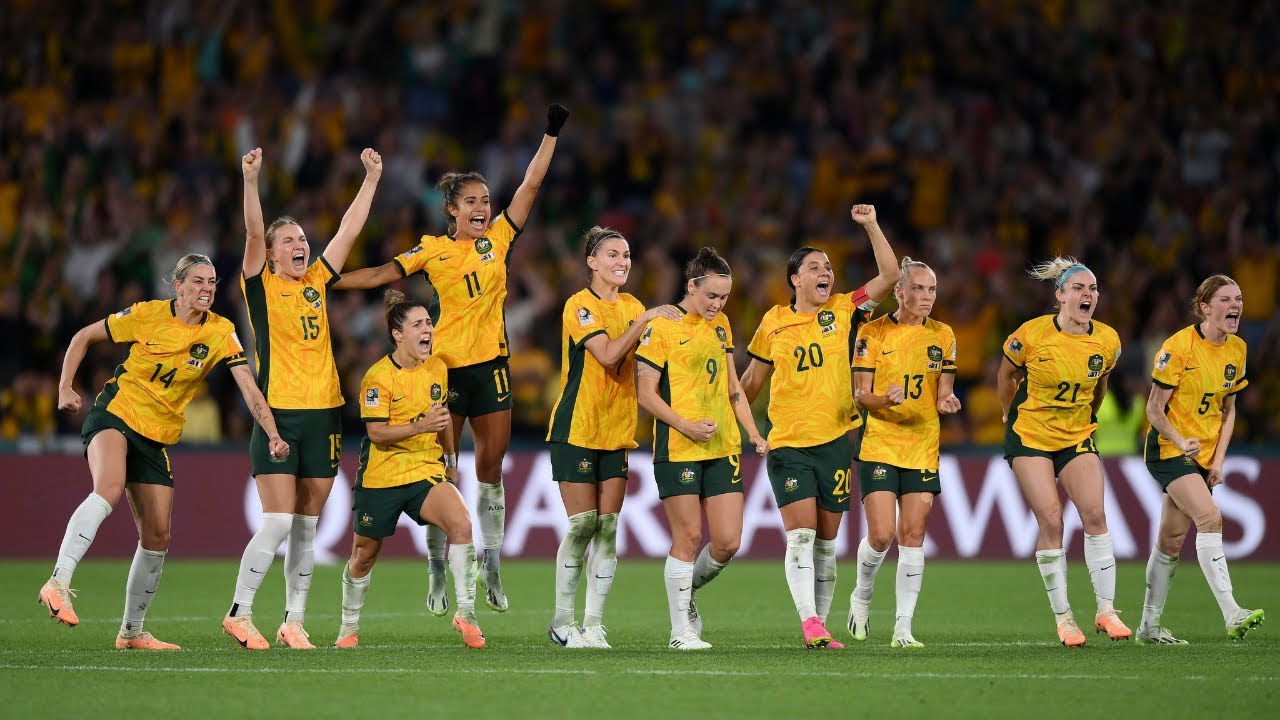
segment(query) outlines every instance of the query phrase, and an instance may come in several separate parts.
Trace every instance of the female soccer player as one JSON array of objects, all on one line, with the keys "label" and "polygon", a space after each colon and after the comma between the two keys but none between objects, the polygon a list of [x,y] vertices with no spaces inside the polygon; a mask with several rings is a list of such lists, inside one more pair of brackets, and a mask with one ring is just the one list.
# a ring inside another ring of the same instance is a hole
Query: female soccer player
[{"label": "female soccer player", "polygon": [[222,361],[231,371],[252,415],[264,430],[269,454],[287,459],[291,448],[279,437],[273,416],[249,369],[232,323],[210,311],[218,279],[210,258],[193,253],[179,260],[171,277],[176,299],[140,302],[78,331],[67,349],[59,385],[59,409],[78,412],[82,403],[72,384],[89,344],[105,341],[131,343],[127,357],[97,397],[81,431],[94,489],[70,517],[52,576],[40,590],[38,597],[53,619],[72,627],[80,622],[72,606],[71,576],[122,493],[126,491],[139,533],[139,543],[128,574],[123,621],[114,645],[119,649],[178,650],[179,646],[158,640],[143,629],[145,615],[159,584],[168,547],[174,482],[166,447],[178,441],[184,426],[184,410],[211,369]]},{"label": "female soccer player", "polygon": [[[480,484],[476,507],[482,545],[479,577],[486,587],[486,604],[494,611],[505,612],[509,604],[501,585],[499,557],[505,525],[505,500],[501,474],[503,459],[510,441],[512,400],[504,312],[510,247],[521,231],[552,159],[559,133],[569,114],[560,104],[549,107],[545,135],[507,209],[492,219],[488,184],[478,172],[446,173],[437,186],[444,196],[443,210],[450,224],[447,236],[423,236],[420,244],[379,267],[361,269],[345,275],[336,286],[344,289],[370,289],[421,272],[437,292],[431,307],[436,326],[435,352],[448,366],[454,447],[460,446],[463,423],[470,419],[475,443],[475,473]],[[438,616],[448,611],[444,575],[444,536],[430,525],[427,530],[429,590],[428,609]]]},{"label": "female soccer player", "polygon": [[1035,266],[1030,273],[1034,279],[1054,281],[1058,312],[1028,321],[1007,338],[998,377],[998,392],[1006,423],[1005,456],[1039,525],[1036,559],[1056,621],[1059,639],[1068,647],[1082,646],[1086,640],[1069,608],[1061,505],[1054,479],[1058,478],[1077,508],[1085,536],[1083,549],[1098,603],[1094,627],[1114,640],[1130,638],[1131,630],[1121,622],[1114,607],[1115,587],[1115,559],[1105,517],[1102,467],[1092,436],[1098,424],[1092,419],[1105,394],[1108,377],[1122,352],[1117,332],[1092,318],[1099,295],[1095,274],[1071,257],[1058,257]]},{"label": "female soccer player", "polygon": [[[563,313],[561,393],[554,406],[547,439],[551,447],[553,480],[557,481],[570,523],[557,553],[555,613],[549,628],[550,639],[562,646],[608,648],[601,616],[616,568],[616,531],[627,483],[627,450],[635,447],[637,416],[634,350],[649,321],[661,316],[676,322],[682,316],[673,306],[664,305],[647,310],[632,295],[618,291],[629,277],[632,261],[628,242],[619,231],[597,226],[587,231],[583,238],[587,266],[590,270],[590,286],[568,298]],[[593,542],[587,573],[586,612],[581,630],[576,624],[574,606],[586,549]]]},{"label": "female soccer player", "polygon": [[1223,464],[1234,427],[1236,394],[1248,385],[1246,374],[1246,343],[1236,335],[1243,307],[1242,291],[1235,281],[1219,273],[1201,282],[1191,306],[1199,322],[1178,332],[1165,341],[1155,359],[1146,415],[1150,425],[1144,454],[1149,472],[1165,488],[1158,538],[1147,565],[1143,615],[1136,638],[1140,643],[1187,644],[1159,623],[1184,540],[1192,522],[1197,528],[1196,553],[1204,576],[1221,609],[1229,638],[1239,640],[1264,619],[1264,611],[1243,609],[1235,601],[1223,548],[1221,512],[1211,497],[1212,488],[1223,482]]},{"label": "female soccer player", "polygon": [[[768,443],[760,436],[738,380],[733,361],[732,331],[728,319],[720,312],[733,286],[729,266],[712,248],[703,247],[686,268],[686,294],[677,307],[683,316],[677,322],[660,317],[649,322],[636,353],[638,404],[654,416],[654,474],[672,533],[672,546],[664,572],[672,629],[669,648],[683,650],[705,649],[712,646],[701,639],[701,621],[693,594],[716,577],[732,558],[740,545],[743,515],[740,457],[741,437],[733,418],[746,429],[749,441],[763,458],[768,451]],[[712,539],[699,553],[703,509]]]},{"label": "female soccer player", "polygon": [[956,368],[956,341],[950,326],[929,318],[936,298],[937,277],[928,265],[904,256],[895,288],[898,310],[861,326],[855,347],[855,401],[863,413],[864,425],[858,452],[859,484],[868,530],[858,549],[858,580],[850,599],[849,629],[857,641],[867,639],[869,611],[875,576],[896,533],[899,552],[896,583],[897,609],[891,648],[923,648],[912,634],[912,618],[923,579],[925,526],[939,488],[939,415],[959,412],[960,402],[953,392]]},{"label": "female soccer player", "polygon": [[255,427],[250,441],[251,466],[262,506],[262,523],[242,554],[232,605],[221,626],[246,649],[265,650],[270,646],[252,622],[252,602],[281,542],[288,540],[285,558],[286,603],[284,620],[276,634],[278,642],[295,649],[315,649],[302,624],[314,566],[314,540],[318,518],[331,490],[340,460],[342,396],[330,339],[327,296],[367,218],[382,170],[380,155],[367,147],[360,156],[367,175],[332,240],[315,262],[311,262],[309,241],[296,219],[283,215],[265,229],[257,182],[262,164],[260,148],[242,156],[246,237],[241,282],[255,334],[260,386],[280,425],[280,433],[293,450],[288,459],[271,458],[262,427]]},{"label": "female soccer player", "polygon": [[850,374],[851,350],[858,328],[898,277],[895,256],[878,224],[872,205],[854,205],[850,214],[869,234],[880,274],[850,294],[832,294],[835,276],[826,254],[812,246],[797,249],[787,263],[787,285],[794,291],[790,306],[776,306],[765,314],[748,349],[751,359],[740,381],[749,404],[754,401],[767,379],[770,383],[768,416],[774,422],[768,440],[771,449],[766,464],[787,535],[785,575],[802,624],[802,630],[807,646],[843,648],[824,628],[836,581],[835,541],[844,512],[849,508],[851,450],[847,433],[862,422],[855,414]]},{"label": "female soccer player", "polygon": [[351,558],[342,575],[342,621],[335,647],[357,647],[359,616],[383,539],[393,534],[402,512],[420,525],[430,524],[442,528],[452,545],[449,554],[455,581],[457,608],[453,623],[468,647],[481,648],[486,645],[474,613],[476,560],[470,517],[456,484],[457,457],[450,426],[450,414],[445,405],[448,394],[447,367],[432,352],[433,324],[425,307],[392,290],[386,295],[386,320],[394,351],[374,364],[362,379],[360,412],[368,432],[361,445],[361,462],[353,492],[354,540]]}]

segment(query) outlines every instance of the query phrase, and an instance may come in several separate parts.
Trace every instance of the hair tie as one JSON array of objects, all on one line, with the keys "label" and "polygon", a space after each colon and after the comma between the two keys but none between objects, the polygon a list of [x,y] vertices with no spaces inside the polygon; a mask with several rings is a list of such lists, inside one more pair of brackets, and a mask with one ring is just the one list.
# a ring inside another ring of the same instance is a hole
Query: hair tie
[{"label": "hair tie", "polygon": [[1090,271],[1084,264],[1076,264],[1066,269],[1058,279],[1056,288],[1061,289],[1070,276],[1080,271]]}]

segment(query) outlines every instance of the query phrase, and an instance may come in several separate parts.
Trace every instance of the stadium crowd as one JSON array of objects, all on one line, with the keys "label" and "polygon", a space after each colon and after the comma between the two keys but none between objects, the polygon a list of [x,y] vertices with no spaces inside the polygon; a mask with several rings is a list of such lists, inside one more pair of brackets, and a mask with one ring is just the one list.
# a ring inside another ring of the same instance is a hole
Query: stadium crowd
[{"label": "stadium crowd", "polygon": [[[362,177],[359,149],[375,147],[387,163],[371,215],[347,267],[378,265],[446,226],[434,182],[445,171],[476,169],[486,175],[500,209],[516,187],[538,140],[542,108],[559,101],[574,112],[548,179],[515,250],[508,312],[516,437],[540,441],[558,388],[561,305],[587,280],[578,237],[591,224],[615,226],[630,238],[637,257],[630,291],[647,305],[675,300],[684,262],[703,244],[719,248],[737,276],[727,309],[742,351],[764,311],[790,296],[783,275],[788,252],[807,242],[828,251],[847,292],[876,273],[865,236],[848,215],[853,202],[873,203],[896,253],[923,259],[939,271],[936,317],[954,327],[959,351],[957,390],[966,410],[944,420],[943,444],[997,444],[1004,433],[994,386],[1002,339],[1025,319],[1050,311],[1052,296],[1024,273],[1030,261],[1071,253],[1098,273],[1102,295],[1097,318],[1116,328],[1125,345],[1098,432],[1102,452],[1136,452],[1153,356],[1163,338],[1191,321],[1187,302],[1200,280],[1215,271],[1230,274],[1243,289],[1251,389],[1240,397],[1236,442],[1280,444],[1280,241],[1280,8],[1241,0],[1212,3],[1000,0],[811,2],[496,0],[444,3],[112,1],[53,3],[13,0],[0,22],[0,326],[7,346],[0,362],[0,439],[78,434],[82,418],[55,413],[61,355],[75,329],[132,303],[172,293],[161,276],[189,251],[213,256],[221,284],[214,308],[250,336],[239,279],[243,242],[239,155],[262,146],[264,212],[304,217],[315,248],[331,236]],[[380,293],[332,293],[334,347],[346,395],[348,437],[363,432],[354,403],[362,372],[386,351]],[[186,442],[244,440],[252,424],[227,373],[214,373],[212,391],[189,406]],[[86,359],[76,388],[91,395],[108,379],[123,352],[102,343]],[[399,284],[410,296],[426,297],[430,286],[416,279]]]}]

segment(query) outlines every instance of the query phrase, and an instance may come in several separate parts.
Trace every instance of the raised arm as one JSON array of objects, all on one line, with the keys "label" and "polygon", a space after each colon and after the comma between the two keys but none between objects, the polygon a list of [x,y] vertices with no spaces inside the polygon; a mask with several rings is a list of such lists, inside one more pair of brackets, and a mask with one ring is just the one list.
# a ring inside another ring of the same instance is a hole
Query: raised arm
[{"label": "raised arm", "polygon": [[272,413],[247,364],[242,364],[231,368],[231,372],[236,383],[252,416],[264,430],[269,440],[269,450],[272,458],[279,460],[288,456],[290,451],[289,444],[281,439]]},{"label": "raised arm", "polygon": [[1001,365],[997,373],[997,394],[1002,410],[1002,422],[1007,423],[1012,403],[1020,378],[1021,370],[1006,358],[1002,359]]},{"label": "raised arm", "polygon": [[752,357],[747,368],[740,379],[740,385],[748,403],[754,403],[763,387],[774,371],[774,366]]},{"label": "raised arm", "polygon": [[1173,426],[1166,413],[1165,409],[1173,392],[1174,388],[1169,388],[1153,383],[1146,405],[1145,414],[1148,421],[1157,432],[1182,452],[1184,456],[1193,457],[1199,453],[1200,447],[1199,438],[1184,438]]},{"label": "raised arm", "polygon": [[255,148],[242,157],[243,191],[243,209],[246,233],[245,250],[242,265],[242,272],[246,278],[254,276],[262,272],[266,264],[265,226],[259,191],[259,177],[262,164],[262,148]]},{"label": "raised arm", "polygon": [[680,312],[672,305],[661,305],[647,310],[618,337],[613,340],[605,334],[598,334],[588,339],[585,344],[586,348],[603,367],[611,369],[615,368],[628,354],[634,350],[642,334],[650,321],[658,317],[663,317],[679,322]]},{"label": "raised arm", "polygon": [[767,442],[760,434],[751,409],[749,400],[744,396],[743,389],[738,378],[734,361],[733,355],[730,351],[725,357],[728,373],[728,388],[731,407],[738,422],[747,432],[749,442],[753,445],[758,455],[763,457],[768,454],[769,447]]},{"label": "raised arm", "polygon": [[561,105],[553,104],[548,108],[545,134],[538,149],[530,163],[521,184],[517,189],[506,211],[509,220],[518,227],[523,227],[526,221],[541,184],[548,170],[551,159],[554,153],[558,135],[570,112]]},{"label": "raised arm", "polygon": [[73,388],[73,382],[89,345],[110,339],[104,319],[84,327],[75,334],[69,344],[64,359],[59,384],[58,409],[79,412],[81,408],[81,399]]},{"label": "raised arm", "polygon": [[325,249],[323,256],[334,271],[340,273],[352,247],[367,219],[382,169],[381,157],[377,152],[369,148],[365,148],[360,157],[366,171],[366,176],[355,198],[345,214],[335,235]]},{"label": "raised arm", "polygon": [[402,278],[399,266],[393,261],[379,266],[365,268],[341,274],[340,278],[332,287],[347,290],[360,290],[381,287]]},{"label": "raised arm", "polygon": [[898,260],[877,221],[875,209],[872,205],[859,204],[853,206],[851,212],[853,219],[865,229],[871,241],[874,256],[879,274],[865,284],[866,291],[871,299],[878,302],[884,299],[898,279]]}]

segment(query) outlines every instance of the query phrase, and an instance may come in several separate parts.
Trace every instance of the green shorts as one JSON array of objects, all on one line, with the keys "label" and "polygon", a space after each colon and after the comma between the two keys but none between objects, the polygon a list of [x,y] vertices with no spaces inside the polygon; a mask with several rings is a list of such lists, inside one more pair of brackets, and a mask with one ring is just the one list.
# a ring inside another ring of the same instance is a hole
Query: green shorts
[{"label": "green shorts", "polygon": [[513,408],[508,357],[499,357],[492,360],[472,365],[448,369],[448,405],[451,413],[467,418],[476,417]]},{"label": "green shorts", "polygon": [[678,495],[694,495],[705,498],[734,492],[743,493],[740,460],[740,455],[736,455],[700,461],[666,461],[653,463],[654,476],[658,486],[660,499]]},{"label": "green shorts", "polygon": [[353,488],[353,530],[355,534],[373,538],[384,538],[394,534],[400,514],[404,514],[421,526],[427,524],[421,517],[422,506],[432,488],[446,479],[443,475],[400,486],[385,488],[366,488],[358,485]]},{"label": "green shorts", "polygon": [[256,423],[251,434],[250,447],[251,471],[254,476],[266,474],[285,474],[300,478],[335,478],[341,457],[341,408],[326,409],[290,410],[272,410],[280,436],[291,447],[289,456],[281,460],[271,460],[268,439],[264,430]]},{"label": "green shorts", "polygon": [[819,506],[831,512],[846,512],[850,505],[851,447],[847,434],[842,436],[822,445],[804,448],[786,447],[771,449],[766,460],[767,470],[778,506],[782,507],[802,499],[817,498]]},{"label": "green shorts", "polygon": [[1151,475],[1162,487],[1167,494],[1167,488],[1174,480],[1187,475],[1197,475],[1207,481],[1209,471],[1197,465],[1193,459],[1182,456],[1156,461],[1147,461],[1146,466]]},{"label": "green shorts", "polygon": [[627,450],[599,450],[584,448],[567,443],[551,442],[550,447],[552,478],[558,482],[597,483],[614,478],[627,478],[628,468]]},{"label": "green shorts", "polygon": [[1078,456],[1090,454],[1097,455],[1096,444],[1092,435],[1076,445],[1053,451],[1047,451],[1026,447],[1019,436],[1010,429],[1007,429],[1004,446],[1004,457],[1012,468],[1013,457],[1043,457],[1051,459],[1054,468],[1055,476],[1058,476],[1066,465]]},{"label": "green shorts", "polygon": [[82,428],[82,438],[87,454],[89,445],[95,435],[104,430],[111,429],[117,430],[123,434],[127,441],[125,483],[157,484],[173,487],[174,483],[170,461],[164,444],[142,436],[127,425],[122,419],[105,409],[95,406],[90,409]]},{"label": "green shorts", "polygon": [[900,497],[908,493],[927,492],[936,495],[941,493],[938,469],[909,469],[869,460],[859,460],[858,475],[861,498],[865,499],[869,493],[877,491],[889,491]]}]

